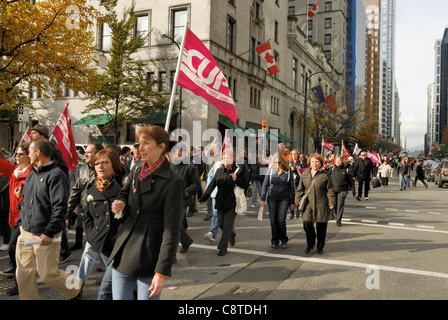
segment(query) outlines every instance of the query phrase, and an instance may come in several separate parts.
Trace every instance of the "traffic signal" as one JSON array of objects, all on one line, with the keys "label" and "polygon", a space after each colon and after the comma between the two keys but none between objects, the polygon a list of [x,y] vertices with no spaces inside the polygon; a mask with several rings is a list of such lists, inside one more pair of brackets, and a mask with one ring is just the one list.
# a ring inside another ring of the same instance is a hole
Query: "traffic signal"
[{"label": "traffic signal", "polygon": [[437,147],[437,143],[434,143],[434,148],[436,148]]},{"label": "traffic signal", "polygon": [[265,131],[267,130],[267,122],[266,121],[262,121],[262,130]]}]

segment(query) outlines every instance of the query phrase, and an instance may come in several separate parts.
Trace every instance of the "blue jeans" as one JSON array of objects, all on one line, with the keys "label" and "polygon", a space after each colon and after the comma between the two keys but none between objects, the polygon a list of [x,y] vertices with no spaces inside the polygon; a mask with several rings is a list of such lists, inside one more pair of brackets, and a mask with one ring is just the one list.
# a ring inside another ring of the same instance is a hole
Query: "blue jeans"
[{"label": "blue jeans", "polygon": [[407,185],[407,175],[405,174],[399,174],[399,180],[400,190],[403,190],[403,186],[405,189]]},{"label": "blue jeans", "polygon": [[213,215],[212,216],[210,225],[209,230],[209,232],[213,233],[214,239],[215,237],[216,239],[219,228],[218,221],[218,213],[216,208],[215,210],[215,198],[209,198],[210,201],[211,199],[212,209]]},{"label": "blue jeans", "polygon": [[[100,288],[98,294],[98,300],[113,300],[112,293],[112,264],[109,264],[105,270],[105,274],[103,276]],[[98,257],[102,259],[104,261],[108,261],[109,257],[101,253]]]},{"label": "blue jeans", "polygon": [[290,204],[290,199],[284,200],[276,200],[269,196],[267,200],[268,201],[270,222],[271,224],[271,244],[278,245],[280,241],[285,244],[288,242],[288,238],[286,234],[286,216],[288,208]]},{"label": "blue jeans", "polygon": [[97,257],[103,269],[106,270],[107,268],[105,263],[100,255],[91,249],[91,245],[87,242],[85,246],[84,250],[79,267],[77,277],[83,280],[82,289],[83,290],[85,290],[85,285],[88,278],[94,266]]},{"label": "blue jeans", "polygon": [[148,290],[151,285],[153,277],[143,277],[135,278],[130,276],[124,275],[112,268],[112,291],[114,300],[134,300],[134,289],[136,285],[137,291],[137,300],[160,300],[160,295],[154,296],[156,297],[149,298],[150,292]]}]

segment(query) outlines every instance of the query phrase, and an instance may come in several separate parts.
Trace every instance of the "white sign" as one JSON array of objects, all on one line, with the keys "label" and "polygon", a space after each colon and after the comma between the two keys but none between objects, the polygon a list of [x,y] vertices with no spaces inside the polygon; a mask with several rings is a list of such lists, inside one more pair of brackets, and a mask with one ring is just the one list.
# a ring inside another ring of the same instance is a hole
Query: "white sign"
[{"label": "white sign", "polygon": [[28,107],[19,106],[18,111],[18,122],[29,122],[29,118],[30,108]]}]

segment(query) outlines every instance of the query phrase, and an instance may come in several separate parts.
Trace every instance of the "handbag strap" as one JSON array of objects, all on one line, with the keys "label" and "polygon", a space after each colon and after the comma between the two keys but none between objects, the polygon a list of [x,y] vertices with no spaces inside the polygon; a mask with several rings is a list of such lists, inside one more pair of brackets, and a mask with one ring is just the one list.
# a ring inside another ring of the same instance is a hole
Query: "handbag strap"
[{"label": "handbag strap", "polygon": [[312,188],[316,179],[317,171],[316,174],[312,181],[312,182],[307,192],[305,193],[308,195],[309,195]]}]

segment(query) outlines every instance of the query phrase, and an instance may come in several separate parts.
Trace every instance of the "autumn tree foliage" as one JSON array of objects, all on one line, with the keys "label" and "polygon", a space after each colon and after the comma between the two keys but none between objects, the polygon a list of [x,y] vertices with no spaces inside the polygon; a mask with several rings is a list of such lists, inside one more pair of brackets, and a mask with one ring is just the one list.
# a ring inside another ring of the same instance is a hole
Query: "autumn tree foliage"
[{"label": "autumn tree foliage", "polygon": [[85,0],[47,0],[43,1],[27,0],[0,0],[0,65],[0,109],[11,109],[17,102],[15,98],[18,86],[28,83],[41,93],[43,98],[48,97],[48,93],[56,94],[60,84],[75,91],[90,92],[97,82],[96,69],[90,66],[95,59],[96,50],[94,28],[99,12]]}]

